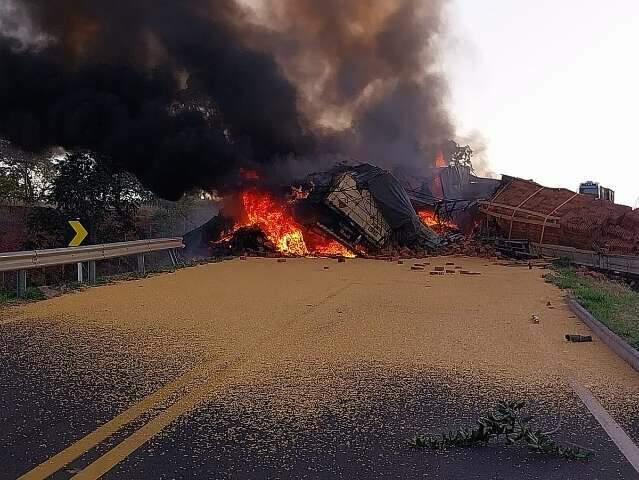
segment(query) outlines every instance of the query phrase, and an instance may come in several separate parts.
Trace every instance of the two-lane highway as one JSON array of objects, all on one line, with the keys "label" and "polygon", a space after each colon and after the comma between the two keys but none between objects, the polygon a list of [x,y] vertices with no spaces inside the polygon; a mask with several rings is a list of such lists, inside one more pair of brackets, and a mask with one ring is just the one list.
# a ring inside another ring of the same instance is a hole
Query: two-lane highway
[{"label": "two-lane highway", "polygon": [[[597,340],[591,344],[566,344],[562,337],[566,332],[588,333],[563,304],[562,293],[542,280],[543,271],[504,267],[477,258],[432,258],[426,271],[411,271],[410,264],[363,260],[291,259],[282,264],[273,259],[250,258],[194,267],[141,280],[108,285],[4,311],[0,328],[0,424],[0,476],[31,478],[334,478],[348,475],[360,478],[637,478],[635,471],[568,383],[571,379],[590,391],[636,443],[638,437],[639,376]],[[468,424],[499,399],[520,398],[528,401],[539,425],[549,430],[561,419],[558,438],[596,450],[590,462],[574,462],[531,454],[524,447],[499,445],[434,453],[409,450],[403,440],[418,433],[435,432]],[[429,269],[452,262],[482,275],[429,275]],[[542,318],[539,324],[529,321],[534,312]]]}]

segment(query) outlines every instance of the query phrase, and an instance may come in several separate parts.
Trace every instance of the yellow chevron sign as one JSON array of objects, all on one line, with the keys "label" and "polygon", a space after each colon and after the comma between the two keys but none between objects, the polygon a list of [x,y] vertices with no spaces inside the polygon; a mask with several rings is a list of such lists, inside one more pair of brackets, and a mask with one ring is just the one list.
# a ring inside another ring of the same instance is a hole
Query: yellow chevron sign
[{"label": "yellow chevron sign", "polygon": [[68,221],[69,225],[72,227],[76,234],[74,238],[69,242],[69,247],[75,247],[80,246],[88,234],[87,230],[84,227],[79,221],[75,220],[72,221]]}]

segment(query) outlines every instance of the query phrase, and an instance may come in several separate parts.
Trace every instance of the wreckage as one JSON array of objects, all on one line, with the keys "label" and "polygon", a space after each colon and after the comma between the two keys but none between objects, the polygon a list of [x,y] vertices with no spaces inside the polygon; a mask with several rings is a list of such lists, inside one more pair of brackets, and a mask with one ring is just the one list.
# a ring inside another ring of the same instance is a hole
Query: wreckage
[{"label": "wreckage", "polygon": [[484,229],[489,236],[498,236],[508,240],[523,240],[533,245],[552,245],[569,247],[604,254],[637,255],[639,251],[639,211],[623,205],[619,205],[605,199],[598,199],[591,195],[578,193],[562,188],[551,188],[540,185],[532,181],[503,175],[500,187],[493,197],[481,203],[481,211],[485,217]]},{"label": "wreckage", "polygon": [[404,182],[411,202],[424,222],[437,230],[439,224],[456,226],[466,234],[470,234],[474,228],[479,214],[480,202],[491,198],[501,184],[498,179],[480,177],[474,174],[470,166],[466,165],[453,164],[434,168],[430,177],[426,178],[406,178]]},{"label": "wreckage", "polygon": [[[338,165],[327,171],[313,174],[278,192],[260,190],[259,182],[238,191],[235,207],[223,210],[206,224],[186,235],[187,253],[214,256],[252,252],[267,254],[336,256],[417,255],[431,252],[481,254],[487,247],[486,240],[495,245],[514,242],[523,245],[521,255],[532,256],[539,254],[539,246],[561,246],[604,254],[636,255],[639,251],[639,214],[628,207],[565,189],[544,187],[531,181],[505,176],[500,180],[477,177],[468,166],[455,164],[435,166],[426,178],[391,173],[372,164]],[[478,243],[472,239],[474,233],[480,236]]]},{"label": "wreckage", "polygon": [[[422,221],[402,183],[390,172],[369,164],[339,165],[326,172],[311,174],[285,195],[262,192],[255,188],[248,188],[236,195],[242,211],[240,215],[232,215],[224,208],[216,217],[184,237],[188,254],[203,254],[238,253],[243,250],[254,250],[261,253],[275,252],[294,255],[314,254],[323,255],[337,255],[372,254],[406,248],[423,251],[432,251],[445,244],[445,240]],[[247,241],[247,228],[256,226],[266,234],[264,238]],[[239,231],[244,241],[238,242],[235,237]]]},{"label": "wreckage", "polygon": [[405,189],[398,179],[389,172],[378,167],[368,164],[361,164],[356,166],[340,166],[324,173],[311,175],[307,180],[313,187],[308,196],[296,204],[296,210],[302,222],[310,228],[317,228],[351,248],[358,251],[377,251],[389,246],[419,248],[432,251],[443,243],[441,237],[421,221]]}]

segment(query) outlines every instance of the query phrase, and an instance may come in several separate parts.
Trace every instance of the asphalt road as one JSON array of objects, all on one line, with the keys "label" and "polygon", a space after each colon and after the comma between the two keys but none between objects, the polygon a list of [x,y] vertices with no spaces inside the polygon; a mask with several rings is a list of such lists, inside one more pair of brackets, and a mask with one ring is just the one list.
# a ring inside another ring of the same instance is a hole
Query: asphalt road
[{"label": "asphalt road", "polygon": [[[543,270],[494,265],[482,259],[432,258],[424,271],[410,271],[412,265],[359,260],[342,264],[329,260],[300,259],[279,263],[271,259],[238,260],[202,266],[140,280],[99,287],[0,313],[0,478],[105,478],[110,479],[181,478],[261,478],[628,479],[639,477],[567,383],[570,378],[587,387],[635,441],[639,441],[639,376],[602,344],[565,344],[564,333],[589,333],[564,306],[560,291],[542,281]],[[546,431],[560,424],[556,439],[584,446],[596,452],[589,462],[578,462],[530,453],[525,447],[500,445],[435,452],[410,450],[404,440],[418,433],[438,432],[470,424],[499,399],[526,399],[534,423]],[[482,274],[430,276],[429,269],[451,262]],[[529,321],[533,312],[541,317],[539,325]]]}]

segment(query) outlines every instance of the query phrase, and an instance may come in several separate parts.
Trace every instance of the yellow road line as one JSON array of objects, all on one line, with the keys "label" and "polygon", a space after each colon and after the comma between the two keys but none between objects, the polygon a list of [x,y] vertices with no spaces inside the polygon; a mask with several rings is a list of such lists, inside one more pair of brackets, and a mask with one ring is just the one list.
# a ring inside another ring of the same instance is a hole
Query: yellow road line
[{"label": "yellow road line", "polygon": [[125,459],[141,446],[163,430],[180,416],[192,410],[220,385],[230,373],[230,369],[226,369],[211,382],[193,391],[175,403],[149,422],[74,476],[71,480],[94,480],[99,478]]},{"label": "yellow road line", "polygon": [[[208,362],[197,367],[156,391],[94,431],[28,472],[22,475],[18,480],[44,480],[84,454],[111,436],[126,425],[151,409],[181,389],[187,390],[188,384],[203,383],[164,410],[159,415],[72,478],[98,478],[129,455],[182,414],[192,409],[216,386],[225,375],[210,382],[209,373],[212,370],[222,371],[231,364],[239,363],[243,356],[238,354],[228,360]],[[344,292],[351,284],[335,289],[311,308],[303,309],[299,316],[295,316],[281,326],[282,330],[294,323],[318,306]],[[259,340],[247,351],[251,351],[268,340],[278,336],[281,332],[275,331]],[[92,476],[101,471],[98,476]]]},{"label": "yellow road line", "polygon": [[[91,480],[98,479],[173,422],[180,416],[192,410],[219,386],[243,360],[244,355],[237,355],[227,362],[226,366],[214,379],[190,392],[185,396],[176,402],[135,432],[74,476],[71,480]],[[346,289],[350,288],[350,284],[324,297],[315,307],[322,304],[341,293]],[[257,342],[254,347],[264,344],[268,340],[279,336],[281,332],[276,331]],[[284,328],[298,320],[295,318],[285,323]],[[312,310],[304,311],[304,314]]]},{"label": "yellow road line", "polygon": [[150,410],[155,406],[191,383],[197,381],[199,376],[208,372],[225,366],[228,361],[217,361],[206,363],[197,367],[156,391],[86,436],[76,442],[38,466],[21,476],[18,480],[43,480],[56,472],[105,440],[129,423]]}]

